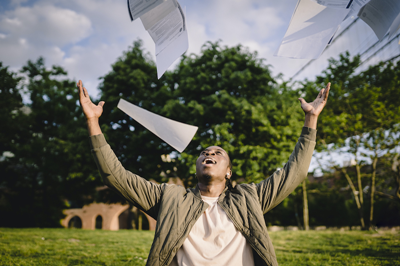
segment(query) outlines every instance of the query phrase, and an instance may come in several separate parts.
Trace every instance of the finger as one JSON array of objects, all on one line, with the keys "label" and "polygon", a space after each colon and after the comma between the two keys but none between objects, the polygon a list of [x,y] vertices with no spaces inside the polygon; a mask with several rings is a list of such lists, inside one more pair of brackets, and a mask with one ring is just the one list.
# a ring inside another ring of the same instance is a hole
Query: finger
[{"label": "finger", "polygon": [[83,88],[85,94],[85,98],[86,97],[90,99],[87,89],[84,87]]},{"label": "finger", "polygon": [[325,94],[324,101],[327,101],[330,89],[331,83],[329,82],[326,87]]},{"label": "finger", "polygon": [[102,101],[100,102],[99,102],[98,106],[102,107],[102,109],[105,103],[106,102]]},{"label": "finger", "polygon": [[298,100],[299,100],[301,104],[307,104],[307,102],[302,98],[298,98]]},{"label": "finger", "polygon": [[319,93],[317,98],[322,98],[323,94],[325,90],[324,88],[322,89],[321,89]]},{"label": "finger", "polygon": [[79,95],[80,99],[83,99],[85,97],[82,87],[82,82],[80,79],[79,82],[78,81],[77,86],[79,90]]}]

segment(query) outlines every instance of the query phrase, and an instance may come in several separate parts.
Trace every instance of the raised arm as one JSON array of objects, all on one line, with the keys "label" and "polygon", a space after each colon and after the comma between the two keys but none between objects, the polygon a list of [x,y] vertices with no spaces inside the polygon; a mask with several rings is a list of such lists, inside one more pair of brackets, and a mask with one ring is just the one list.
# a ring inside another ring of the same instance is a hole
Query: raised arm
[{"label": "raised arm", "polygon": [[92,151],[92,154],[96,162],[99,171],[105,184],[129,201],[155,219],[157,218],[159,202],[161,201],[162,191],[161,186],[148,181],[143,178],[128,171],[124,168],[106,141],[101,131],[99,123],[99,119],[103,111],[104,101],[102,101],[97,105],[93,104],[87,92],[86,88],[82,87],[82,81],[79,81],[77,85],[79,92],[79,100],[86,118]]},{"label": "raised arm", "polygon": [[308,104],[304,99],[300,98],[301,106],[305,114],[305,122],[299,139],[288,161],[282,169],[278,170],[268,178],[256,185],[257,192],[262,208],[264,214],[273,208],[281,202],[306,178],[314,149],[315,148],[316,130],[318,117],[327,103],[330,88],[330,84],[329,82],[325,89],[322,89],[315,100]]},{"label": "raised arm", "polygon": [[79,100],[85,116],[87,121],[88,129],[89,136],[92,136],[102,134],[101,127],[100,129],[99,123],[99,119],[103,111],[103,107],[105,103],[104,101],[100,101],[98,105],[93,104],[90,98],[86,89],[82,86],[82,82],[80,79],[77,85],[77,86],[79,90]]},{"label": "raised arm", "polygon": [[303,110],[305,114],[305,120],[304,127],[308,127],[313,129],[317,129],[317,123],[318,117],[322,111],[326,104],[328,99],[330,88],[331,83],[328,83],[326,87],[320,91],[317,97],[313,102],[309,103],[308,103],[302,98],[298,98],[301,103],[301,107]]}]

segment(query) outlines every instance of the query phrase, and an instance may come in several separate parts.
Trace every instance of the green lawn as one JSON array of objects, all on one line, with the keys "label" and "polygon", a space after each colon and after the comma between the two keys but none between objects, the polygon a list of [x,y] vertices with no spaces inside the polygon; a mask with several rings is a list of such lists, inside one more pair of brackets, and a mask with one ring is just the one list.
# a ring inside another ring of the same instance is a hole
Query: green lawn
[{"label": "green lawn", "polygon": [[[153,232],[145,231],[131,231],[123,230],[114,232],[98,230],[94,231],[75,229],[14,229],[0,228],[0,265],[144,265],[149,251],[153,236]],[[270,232],[280,265],[390,265],[400,265],[400,233],[351,231],[347,232],[325,231],[312,231],[308,232],[298,231]]]}]

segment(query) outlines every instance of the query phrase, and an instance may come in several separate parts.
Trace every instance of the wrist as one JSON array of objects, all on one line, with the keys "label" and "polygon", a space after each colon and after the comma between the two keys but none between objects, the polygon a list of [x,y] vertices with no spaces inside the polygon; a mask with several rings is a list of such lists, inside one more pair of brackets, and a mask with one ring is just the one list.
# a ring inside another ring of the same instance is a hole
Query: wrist
[{"label": "wrist", "polygon": [[102,134],[101,129],[99,123],[99,118],[97,117],[93,117],[95,118],[88,118],[87,120],[87,124],[89,136],[97,135]]},{"label": "wrist", "polygon": [[99,122],[99,118],[97,117],[91,117],[86,119],[87,124],[99,123],[97,122]]},{"label": "wrist", "polygon": [[306,114],[305,117],[304,127],[308,127],[314,129],[318,128],[317,127],[317,125],[318,115],[312,114]]}]

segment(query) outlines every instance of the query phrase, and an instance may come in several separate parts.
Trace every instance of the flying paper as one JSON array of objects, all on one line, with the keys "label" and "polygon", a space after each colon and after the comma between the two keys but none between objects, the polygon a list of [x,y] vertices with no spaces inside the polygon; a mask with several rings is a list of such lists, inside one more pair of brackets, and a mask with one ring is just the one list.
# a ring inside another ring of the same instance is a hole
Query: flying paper
[{"label": "flying paper", "polygon": [[188,37],[187,33],[184,13],[179,3],[175,0],[167,0],[162,4],[153,9],[141,17],[141,20],[145,28],[149,33],[156,45],[156,57],[158,78],[160,78],[171,64],[188,49]]},{"label": "flying paper", "polygon": [[319,57],[327,45],[331,40],[339,25],[344,19],[349,12],[349,9],[343,8],[332,8],[320,5],[311,0],[299,0],[293,15],[288,29],[275,55],[283,57],[315,59]]},{"label": "flying paper", "polygon": [[351,3],[350,10],[350,11],[346,19],[349,17],[353,17],[357,15],[362,7],[366,5],[370,0],[355,0]]},{"label": "flying paper", "polygon": [[138,18],[142,15],[148,12],[157,6],[161,4],[167,0],[145,0],[147,1],[139,0],[128,0],[128,10],[132,21]]},{"label": "flying paper", "polygon": [[349,8],[351,5],[353,1],[354,0],[311,0],[321,5],[334,8]]},{"label": "flying paper", "polygon": [[144,26],[154,41],[156,49],[156,55],[157,73],[159,79],[177,58],[178,59],[188,48],[188,37],[185,14],[177,0],[152,0],[146,1],[140,0],[128,0],[128,7],[132,20],[136,19],[139,16]]},{"label": "flying paper", "polygon": [[400,12],[399,14],[395,20],[394,21],[389,30],[389,39],[393,39],[392,38],[395,34],[400,28]]},{"label": "flying paper", "polygon": [[188,145],[197,131],[198,127],[189,125],[166,118],[148,111],[130,103],[122,99],[120,99],[117,107],[135,120],[157,136],[163,140],[178,151],[182,152]]},{"label": "flying paper", "polygon": [[[400,0],[372,0],[361,8],[358,14],[359,17],[372,28],[379,40],[382,40],[395,21],[400,12]],[[393,27],[396,28],[396,25]]]}]

